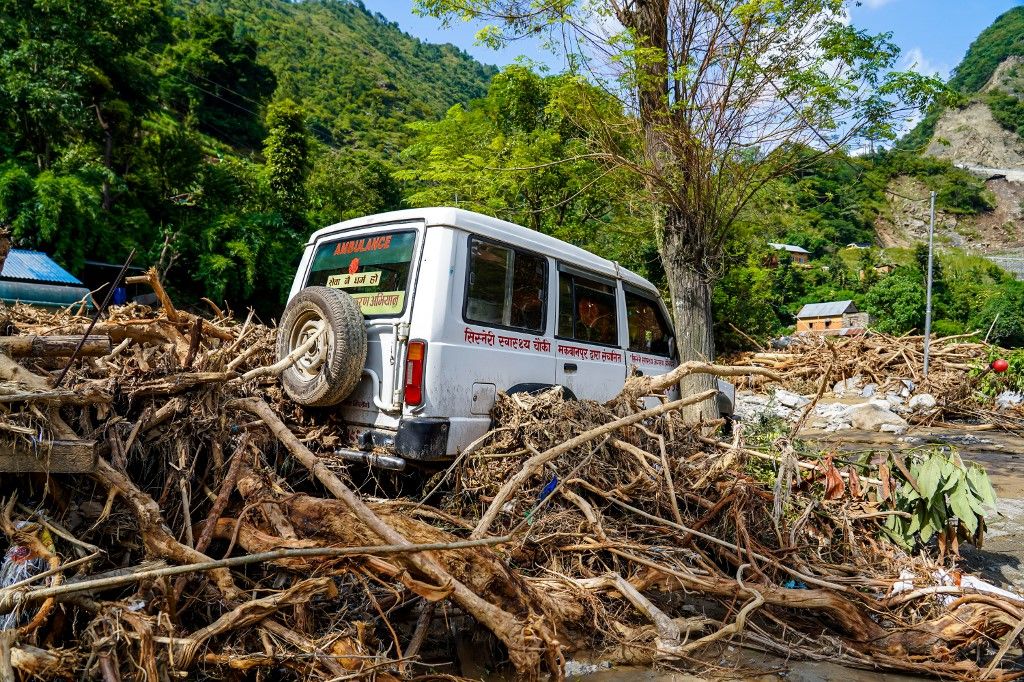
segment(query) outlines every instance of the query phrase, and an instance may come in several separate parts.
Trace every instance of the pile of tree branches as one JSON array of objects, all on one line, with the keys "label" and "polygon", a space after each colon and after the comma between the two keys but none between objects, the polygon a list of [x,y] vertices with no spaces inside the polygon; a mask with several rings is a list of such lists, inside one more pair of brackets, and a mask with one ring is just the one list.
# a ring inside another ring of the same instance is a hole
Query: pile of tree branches
[{"label": "pile of tree branches", "polygon": [[[8,546],[0,591],[0,677],[91,679],[233,679],[257,670],[275,679],[416,678],[457,671],[468,650],[488,651],[524,676],[561,676],[568,657],[592,656],[617,663],[672,661],[691,666],[725,643],[879,669],[933,672],[960,679],[1009,679],[1005,649],[1020,636],[1024,599],[935,581],[941,567],[925,550],[913,556],[881,536],[884,521],[894,514],[904,466],[888,456],[852,464],[817,455],[785,437],[763,447],[719,440],[681,420],[679,409],[708,395],[673,398],[667,390],[687,373],[778,375],[764,369],[685,364],[668,376],[632,378],[618,398],[607,404],[564,400],[558,392],[501,397],[495,412],[496,428],[410,494],[407,480],[383,478],[333,456],[346,431],[333,410],[306,410],[285,399],[276,378],[288,361],[273,362],[274,329],[214,311],[205,318],[176,309],[153,277],[162,307],[118,307],[94,328],[94,349],[76,361],[61,385],[54,387],[67,353],[42,340],[0,366],[0,453],[37,458],[39,472],[0,475],[1,525]],[[81,336],[88,319],[18,306],[6,312],[13,339]],[[95,457],[78,475],[54,474],[55,444],[70,443]],[[459,647],[475,635],[493,647]]]},{"label": "pile of tree branches", "polygon": [[[873,384],[878,395],[903,390],[907,383],[917,392],[928,392],[936,398],[937,409],[917,418],[918,422],[931,424],[949,419],[971,419],[1013,432],[1024,433],[1024,410],[1000,410],[993,399],[997,391],[1011,389],[1019,379],[1012,373],[1000,376],[989,369],[992,359],[1012,357],[1014,352],[983,342],[977,333],[943,337],[931,341],[928,377],[924,376],[924,337],[917,335],[896,336],[877,333],[867,335],[843,337],[809,335],[795,338],[789,347],[736,354],[733,361],[776,371],[782,375],[782,383],[788,388],[800,391],[813,390],[824,378],[829,385],[854,379]],[[765,384],[765,377],[755,375],[740,381],[742,387],[757,389]]]}]

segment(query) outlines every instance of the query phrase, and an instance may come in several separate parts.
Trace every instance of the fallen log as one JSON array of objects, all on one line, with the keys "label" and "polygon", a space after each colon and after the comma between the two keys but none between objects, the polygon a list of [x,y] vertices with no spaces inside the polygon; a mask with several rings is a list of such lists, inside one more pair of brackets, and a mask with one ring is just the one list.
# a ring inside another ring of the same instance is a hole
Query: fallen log
[{"label": "fallen log", "polygon": [[[81,336],[55,336],[27,335],[25,336],[14,336],[0,337],[0,351],[16,358],[25,357],[43,358],[48,357],[64,357],[73,355],[81,340]],[[85,339],[78,356],[95,357],[106,355],[111,349],[111,339],[107,336],[91,335]]]},{"label": "fallen log", "polygon": [[92,440],[37,440],[33,438],[4,442],[0,443],[0,472],[15,474],[32,472],[65,473],[86,473],[93,470],[97,461],[97,442]]}]

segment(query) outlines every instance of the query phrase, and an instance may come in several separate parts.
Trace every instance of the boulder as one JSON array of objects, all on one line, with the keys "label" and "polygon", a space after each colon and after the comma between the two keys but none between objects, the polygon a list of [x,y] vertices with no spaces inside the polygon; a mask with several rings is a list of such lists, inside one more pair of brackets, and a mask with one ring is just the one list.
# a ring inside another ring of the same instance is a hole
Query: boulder
[{"label": "boulder", "polygon": [[833,390],[833,394],[839,397],[842,397],[850,393],[859,392],[864,378],[858,375],[839,382],[834,385]]},{"label": "boulder", "polygon": [[883,431],[882,426],[890,426],[885,432],[903,432],[894,430],[901,428],[904,432],[908,426],[907,421],[891,410],[887,402],[883,401],[871,401],[851,408],[848,414],[851,425],[856,429],[875,432]]},{"label": "boulder", "polygon": [[915,413],[927,411],[936,407],[937,402],[934,396],[928,393],[916,394],[910,399],[909,404],[910,410]]},{"label": "boulder", "polygon": [[814,414],[824,417],[831,420],[845,414],[849,410],[849,406],[840,403],[828,402],[820,402],[815,407]]},{"label": "boulder", "polygon": [[873,397],[877,391],[878,387],[878,383],[869,383],[863,388],[861,392],[861,396],[868,398]]},{"label": "boulder", "polygon": [[803,407],[811,402],[810,400],[803,396],[793,392],[787,391],[783,389],[776,389],[774,396],[777,403],[785,407],[794,409]]},{"label": "boulder", "polygon": [[793,418],[792,410],[778,403],[774,399],[761,395],[746,393],[737,394],[737,397],[734,408],[734,417],[741,421],[755,421],[765,414],[772,415],[788,420]]},{"label": "boulder", "polygon": [[901,397],[908,398],[913,392],[915,388],[915,385],[913,381],[909,379],[902,379],[901,381],[902,387],[899,393]]}]

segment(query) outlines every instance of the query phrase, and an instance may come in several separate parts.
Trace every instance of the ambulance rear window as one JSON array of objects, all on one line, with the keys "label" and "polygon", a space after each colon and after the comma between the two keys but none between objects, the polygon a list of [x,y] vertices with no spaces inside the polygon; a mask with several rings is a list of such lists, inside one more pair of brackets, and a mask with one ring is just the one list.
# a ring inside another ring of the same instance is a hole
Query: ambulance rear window
[{"label": "ambulance rear window", "polygon": [[416,232],[411,230],[377,233],[324,242],[316,249],[307,286],[324,286],[341,289],[352,295],[366,317],[399,316],[404,311],[416,236]]}]

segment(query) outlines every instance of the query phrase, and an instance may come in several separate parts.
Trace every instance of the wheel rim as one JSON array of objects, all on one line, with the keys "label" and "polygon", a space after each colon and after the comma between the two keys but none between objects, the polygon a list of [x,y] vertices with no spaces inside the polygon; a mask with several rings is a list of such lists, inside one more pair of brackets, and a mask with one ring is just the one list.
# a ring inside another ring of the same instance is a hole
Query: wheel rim
[{"label": "wheel rim", "polygon": [[289,354],[293,352],[314,337],[318,338],[310,349],[298,357],[294,365],[300,374],[304,375],[307,380],[313,378],[317,375],[327,359],[327,345],[321,335],[325,325],[323,318],[317,313],[310,311],[301,316],[292,327],[292,331],[289,341]]}]

